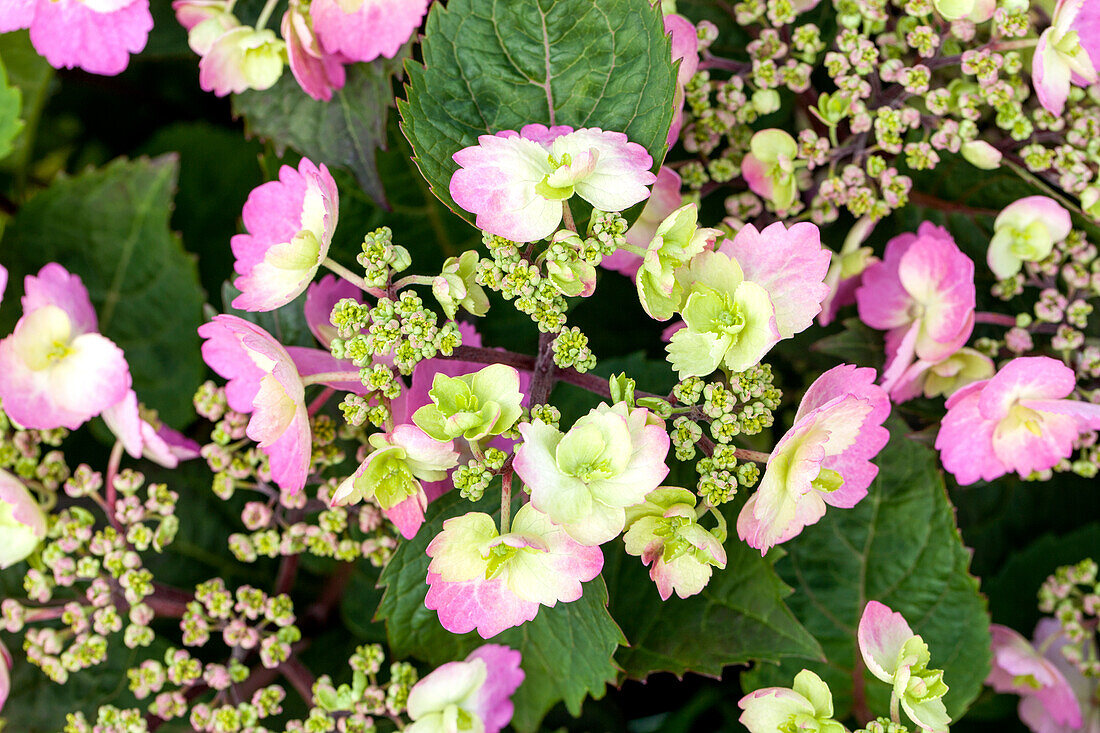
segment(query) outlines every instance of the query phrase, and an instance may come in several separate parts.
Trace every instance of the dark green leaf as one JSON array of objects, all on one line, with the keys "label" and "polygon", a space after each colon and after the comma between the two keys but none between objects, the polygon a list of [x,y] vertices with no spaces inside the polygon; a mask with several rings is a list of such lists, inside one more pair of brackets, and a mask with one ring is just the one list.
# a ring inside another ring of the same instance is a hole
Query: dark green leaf
[{"label": "dark green leaf", "polygon": [[[818,673],[831,687],[839,719],[849,715],[853,706],[853,683],[864,689],[871,712],[884,716],[889,708],[890,688],[864,670],[856,642],[856,629],[866,601],[877,600],[900,612],[930,646],[932,667],[945,670],[944,680],[951,689],[944,699],[951,717],[958,719],[977,696],[990,665],[989,617],[975,578],[969,572],[969,552],[962,543],[934,452],[904,437],[905,427],[895,420],[891,423],[891,441],[875,461],[881,469],[866,498],[851,510],[830,509],[819,523],[808,528],[795,540],[784,546],[788,553],[775,567],[796,590],[788,605],[824,647],[829,663],[804,665]],[[778,668],[762,667],[746,676],[747,687],[789,686],[802,663],[786,661]]]},{"label": "dark green leaf", "polygon": [[[166,422],[180,427],[193,417],[192,396],[204,372],[196,330],[200,324],[203,295],[194,258],[184,252],[179,238],[168,226],[179,165],[174,155],[154,159],[118,160],[100,170],[91,170],[70,178],[61,178],[24,205],[5,233],[3,261],[11,268],[11,289],[20,290],[23,276],[37,271],[48,262],[58,262],[82,278],[98,314],[100,330],[125,351],[139,399],[159,411]],[[5,320],[15,319],[17,309],[5,309]]]},{"label": "dark green leaf", "polygon": [[279,148],[290,147],[317,163],[344,167],[353,172],[364,191],[376,201],[383,203],[385,196],[376,167],[376,150],[385,145],[387,115],[393,100],[391,80],[392,60],[348,66],[347,82],[344,88],[335,92],[330,102],[317,101],[302,91],[291,74],[286,73],[272,89],[264,91],[249,91],[233,97],[234,114],[244,116],[249,133],[269,140]]},{"label": "dark green leaf", "polygon": [[842,330],[832,335],[819,339],[811,347],[815,352],[834,357],[846,363],[881,368],[884,357],[884,334],[867,326],[857,317],[846,318],[842,323]]},{"label": "dark green leaf", "polygon": [[0,159],[7,157],[13,151],[13,142],[22,129],[24,124],[20,118],[22,107],[22,95],[19,89],[10,84],[3,62],[0,56]]},{"label": "dark green leaf", "polygon": [[476,144],[478,135],[518,129],[528,123],[560,124],[620,131],[649,150],[657,166],[663,158],[672,115],[675,75],[661,14],[648,0],[542,0],[520,4],[509,0],[453,0],[445,5],[437,2],[429,13],[422,47],[424,66],[408,63],[408,101],[399,102],[403,129],[414,148],[418,165],[437,197],[470,222],[473,217],[455,205],[449,194],[449,181],[457,166],[451,158],[459,149]]},{"label": "dark green leaf", "polygon": [[25,125],[13,142],[13,149],[2,165],[5,170],[22,173],[29,164],[35,130],[55,71],[34,49],[26,32],[20,31],[0,35],[0,58],[6,70],[9,84],[21,91],[22,115]]},{"label": "dark green leaf", "polygon": [[[626,640],[607,611],[607,589],[601,577],[585,584],[583,597],[576,602],[541,608],[535,620],[497,635],[492,641],[521,651],[526,679],[513,697],[516,712],[512,724],[518,731],[535,731],[548,709],[562,700],[573,715],[579,714],[584,697],[602,698],[606,684],[614,682],[619,670],[611,660],[616,648]],[[490,495],[473,507],[453,491],[430,505],[425,524],[413,540],[402,543],[385,569],[379,583],[386,587],[376,618],[385,621],[391,650],[397,658],[411,655],[435,665],[462,658],[485,641],[475,633],[455,636],[442,628],[435,612],[424,607],[428,558],[424,551],[433,537],[441,531],[444,519],[471,511],[492,512],[494,501]]]}]

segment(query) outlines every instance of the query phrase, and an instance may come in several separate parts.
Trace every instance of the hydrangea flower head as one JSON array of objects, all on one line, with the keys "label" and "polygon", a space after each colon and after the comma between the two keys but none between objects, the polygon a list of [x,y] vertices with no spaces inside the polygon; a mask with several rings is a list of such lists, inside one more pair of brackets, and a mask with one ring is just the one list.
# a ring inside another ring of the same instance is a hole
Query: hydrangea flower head
[{"label": "hydrangea flower head", "polygon": [[627,509],[627,530],[624,536],[627,554],[641,557],[644,564],[650,567],[650,577],[656,584],[662,600],[666,600],[675,592],[681,599],[700,593],[710,580],[714,566],[722,570],[726,564],[726,554],[720,538],[700,525],[696,517],[696,497],[694,493],[678,487],[661,487],[649,493],[644,502]]},{"label": "hydrangea flower head", "polygon": [[326,257],[338,220],[338,194],[335,182],[324,165],[319,167],[302,157],[297,170],[287,165],[280,169],[279,180],[262,184],[251,192],[241,214],[248,233],[235,235],[232,240],[232,249],[236,259],[235,268],[239,275],[233,284],[242,292],[233,300],[232,307],[254,311],[272,310],[288,303],[304,291]]},{"label": "hydrangea flower head", "polygon": [[989,267],[999,279],[1006,279],[1019,272],[1024,262],[1038,262],[1050,255],[1055,244],[1068,236],[1072,228],[1070,213],[1055,200],[1044,196],[1030,196],[1016,201],[1005,208],[996,218],[994,224],[995,232],[990,242],[987,258]]},{"label": "hydrangea flower head", "polygon": [[440,481],[446,478],[448,470],[457,465],[459,455],[454,451],[452,441],[438,441],[429,436],[417,426],[407,424],[398,426],[390,433],[374,433],[368,439],[372,451],[354,473],[342,482],[332,498],[332,505],[341,505],[374,499],[407,538],[414,536],[421,523],[428,500],[420,481]]},{"label": "hydrangea flower head", "polygon": [[636,285],[640,302],[651,317],[662,321],[670,319],[681,303],[683,296],[683,284],[676,279],[676,271],[696,255],[713,246],[720,230],[698,226],[698,206],[691,202],[675,210],[655,229],[653,239],[647,244],[647,251],[636,277]]},{"label": "hydrangea flower head", "polygon": [[531,123],[520,130],[479,136],[479,144],[459,150],[453,157],[460,167],[451,178],[450,193],[455,202],[465,210],[475,214],[478,228],[518,242],[536,241],[549,236],[558,228],[563,216],[562,202],[576,194],[596,208],[606,211],[620,211],[646,199],[656,178],[649,170],[653,162],[645,147],[628,141],[626,134],[593,128],[573,129],[567,126],[548,127]]},{"label": "hydrangea flower head", "polygon": [[738,704],[743,711],[738,721],[752,733],[771,733],[790,730],[811,733],[846,733],[846,728],[840,723],[833,719],[834,711],[831,692],[827,684],[811,670],[803,670],[795,676],[793,688],[774,687],[757,690],[743,697]]},{"label": "hydrangea flower head", "polygon": [[522,413],[519,372],[512,367],[502,364],[492,364],[474,373],[453,378],[441,373],[435,375],[429,395],[432,401],[414,412],[412,419],[426,434],[439,441],[445,441],[460,437],[470,441],[476,441],[500,434],[511,427]]},{"label": "hydrangea flower head", "polygon": [[[681,177],[672,168],[662,167],[659,171],[651,190],[651,194],[638,218],[626,232],[625,237],[627,243],[640,248],[646,248],[653,239],[657,228],[666,218],[682,205],[683,199],[681,192],[682,182]],[[600,265],[630,277],[634,277],[642,262],[642,257],[624,249],[618,249],[610,255],[603,257]]]},{"label": "hydrangea flower head", "polygon": [[918,360],[910,366],[890,389],[891,400],[899,404],[922,394],[929,398],[941,396],[948,397],[969,384],[990,378],[995,373],[995,365],[989,357],[971,348],[965,347],[938,362]]},{"label": "hydrangea flower head", "polygon": [[976,23],[981,23],[991,19],[996,9],[996,0],[933,0],[933,4],[940,15],[949,21],[966,20]]},{"label": "hydrangea flower head", "polygon": [[787,132],[777,129],[769,129],[756,132],[750,142],[750,151],[745,157],[742,164],[742,173],[746,182],[754,193],[771,202],[777,210],[785,210],[790,208],[796,200],[799,191],[795,165],[798,152],[797,142]]},{"label": "hydrangea flower head", "polygon": [[649,492],[658,487],[669,471],[665,461],[671,443],[662,425],[650,423],[650,412],[643,408],[628,408],[624,402],[612,406],[601,404],[580,419],[565,434],[539,420],[519,425],[523,443],[516,449],[515,470],[530,492],[532,505],[565,530],[575,540],[586,545],[598,545],[615,537],[623,531],[626,519],[626,508],[641,503]]},{"label": "hydrangea flower head", "polygon": [[1063,114],[1071,83],[1086,86],[1098,82],[1097,65],[1100,60],[1100,6],[1089,0],[1058,0],[1050,25],[1041,35],[1032,60],[1032,81],[1039,100],[1043,107],[1056,116]]},{"label": "hydrangea flower head", "polygon": [[694,258],[686,270],[681,270],[680,277],[684,278],[685,303],[681,310],[686,326],[673,334],[667,349],[672,366],[682,379],[689,376],[707,376],[722,366],[731,371],[742,371],[756,364],[781,338],[775,315],[775,309],[765,287],[746,280],[738,262],[725,254],[716,252],[704,252]]},{"label": "hydrangea flower head", "polygon": [[454,633],[466,633],[476,629],[483,638],[490,638],[504,630],[535,618],[541,605],[552,607],[558,602],[573,602],[583,594],[582,584],[596,577],[602,568],[603,556],[599,548],[581,545],[530,503],[518,509],[508,534],[500,535],[493,519],[487,514],[473,512],[446,520],[442,531],[428,546],[427,553],[431,558],[427,579],[429,587],[425,602],[426,607],[436,611],[444,628]]},{"label": "hydrangea flower head", "polygon": [[795,224],[789,228],[779,221],[759,231],[750,223],[742,227],[732,240],[724,239],[716,251],[727,255],[739,264],[744,274],[745,279],[763,287],[774,305],[776,324],[781,338],[788,338],[808,328],[821,309],[821,304],[830,291],[824,282],[830,266],[831,254],[821,245],[819,229],[816,225],[804,222]]},{"label": "hydrangea flower head", "polygon": [[414,33],[427,11],[430,0],[312,0],[310,11],[313,26],[325,52],[334,55],[339,54],[351,61],[371,61],[379,57],[393,58]]},{"label": "hydrangea flower head", "polygon": [[286,43],[268,28],[258,29],[244,25],[237,25],[228,29],[212,41],[200,61],[200,87],[205,91],[211,91],[217,96],[225,96],[231,93],[240,93],[250,89],[265,90],[273,86],[281,77],[286,53]]},{"label": "hydrangea flower head", "polygon": [[[47,518],[39,504],[20,480],[8,472],[0,469],[0,569],[5,569],[23,560],[31,554],[45,537],[47,529]],[[0,706],[4,696],[0,693]]]},{"label": "hydrangea flower head", "polygon": [[457,257],[450,257],[445,260],[440,275],[435,278],[432,284],[433,293],[449,319],[453,319],[460,308],[478,317],[484,316],[488,312],[490,305],[486,292],[476,279],[477,265],[480,258],[475,250],[467,250]]},{"label": "hydrangea flower head", "polygon": [[737,523],[738,534],[748,545],[765,553],[773,546],[790,540],[823,516],[827,506],[851,508],[866,496],[867,488],[877,474],[877,467],[870,462],[889,441],[889,431],[882,426],[890,411],[889,399],[883,389],[874,384],[874,369],[841,365],[826,372],[811,385],[802,399],[792,427],[773,449],[758,488],[742,508]]},{"label": "hydrangea flower head", "polygon": [[915,635],[903,617],[878,601],[870,601],[865,608],[858,627],[857,637],[861,654],[867,668],[876,678],[893,686],[893,695],[900,699],[901,707],[912,721],[928,733],[947,733],[951,721],[942,699],[948,688],[942,679],[943,671],[927,668],[931,658],[928,646],[919,635]]},{"label": "hydrangea flower head", "polygon": [[0,6],[0,33],[29,28],[32,45],[55,68],[79,68],[99,75],[117,75],[127,68],[130,56],[143,50],[153,23],[148,0],[5,0]]},{"label": "hydrangea flower head", "polygon": [[944,466],[963,486],[979,480],[989,481],[1011,472],[1027,477],[1034,472],[1048,470],[1072,453],[1075,441],[1082,433],[1100,428],[1100,405],[1069,399],[1076,387],[1075,371],[1054,358],[1039,356],[1013,359],[988,380],[973,383],[954,393],[946,404],[947,410],[935,443]]},{"label": "hydrangea flower head", "polygon": [[288,63],[292,73],[303,90],[312,97],[320,101],[331,101],[334,91],[344,88],[346,81],[345,63],[347,59],[341,54],[331,54],[324,50],[313,27],[311,14],[296,0],[292,1],[281,22],[281,33],[286,43]]},{"label": "hydrangea flower head", "polygon": [[[1011,628],[995,624],[990,627],[992,639],[993,666],[985,682],[997,692],[1021,695],[1020,718],[1034,731],[1052,730],[1045,726],[1034,724],[1043,718],[1065,730],[1078,729],[1082,726],[1082,711],[1074,690],[1060,667],[1069,666],[1060,653],[1044,655],[1030,642]],[[1058,621],[1049,618],[1042,620],[1036,630],[1036,646],[1041,644],[1040,635],[1044,630],[1049,637],[1051,628],[1060,633]]]},{"label": "hydrangea flower head", "polygon": [[864,271],[862,283],[856,293],[859,316],[870,327],[887,331],[887,363],[882,382],[889,390],[916,358],[931,362],[938,362],[957,351],[968,339],[973,329],[976,293],[973,261],[961,252],[949,234],[941,227],[926,222],[921,224],[916,234],[906,233],[893,238],[887,244],[882,262],[873,263]]},{"label": "hydrangea flower head", "polygon": [[0,341],[0,399],[8,416],[25,428],[46,429],[61,427],[73,429],[124,398],[131,385],[131,375],[122,351],[111,341],[97,332],[97,319],[83,282],[55,262],[42,267],[39,275],[25,278],[24,312],[11,335]]},{"label": "hydrangea flower head", "polygon": [[222,314],[198,328],[198,333],[205,341],[202,346],[203,359],[217,373],[227,379],[226,394],[228,404],[234,411],[252,414],[245,432],[270,459],[272,480],[284,490],[296,492],[303,488],[309,472],[312,448],[312,436],[304,399],[305,391],[301,373],[287,349],[261,328],[236,316]]},{"label": "hydrangea flower head", "polygon": [[520,666],[521,657],[519,652],[502,645],[486,644],[471,652],[464,661],[450,662],[437,668],[416,683],[409,692],[407,706],[408,714],[413,723],[404,729],[409,733],[449,733],[463,731],[480,731],[484,733],[499,733],[511,720],[514,710],[511,696],[526,677]]}]

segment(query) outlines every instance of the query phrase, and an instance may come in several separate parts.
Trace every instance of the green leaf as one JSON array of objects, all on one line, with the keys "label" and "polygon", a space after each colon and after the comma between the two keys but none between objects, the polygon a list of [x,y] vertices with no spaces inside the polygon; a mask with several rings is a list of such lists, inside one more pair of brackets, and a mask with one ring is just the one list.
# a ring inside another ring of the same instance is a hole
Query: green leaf
[{"label": "green leaf", "polygon": [[10,85],[3,61],[0,56],[0,159],[7,157],[13,151],[13,142],[22,129],[24,124],[20,118],[22,107],[22,95],[19,89]]},{"label": "green leaf", "polygon": [[9,84],[20,91],[24,125],[12,142],[13,147],[8,156],[3,162],[2,169],[22,174],[29,163],[33,145],[34,132],[46,100],[54,70],[34,49],[26,32],[20,31],[0,35],[0,58],[6,71]]},{"label": "green leaf", "polygon": [[673,111],[675,75],[661,13],[646,0],[539,0],[522,4],[507,0],[454,0],[434,5],[428,17],[422,49],[424,65],[407,63],[408,99],[398,103],[404,133],[413,145],[418,165],[436,195],[455,212],[472,222],[472,215],[455,205],[449,194],[449,180],[457,167],[451,156],[460,149],[477,144],[477,136],[518,129],[528,123],[560,124],[620,131],[647,149],[658,166],[663,158]]},{"label": "green leaf", "polygon": [[335,92],[330,102],[317,101],[302,91],[291,74],[285,73],[278,83],[268,91],[250,91],[233,96],[233,114],[245,116],[247,132],[271,141],[279,149],[290,147],[314,162],[344,167],[353,172],[364,191],[379,203],[384,203],[385,196],[376,167],[377,149],[385,146],[387,116],[393,97],[391,79],[392,60],[348,66],[346,87]]},{"label": "green leaf", "polygon": [[[139,399],[159,412],[165,421],[178,427],[193,419],[192,396],[204,373],[196,330],[201,323],[203,295],[194,258],[184,251],[179,237],[171,232],[168,224],[178,172],[177,157],[170,155],[154,159],[117,160],[104,168],[57,180],[23,206],[5,233],[3,261],[11,268],[11,288],[21,290],[22,278],[50,262],[59,262],[83,280],[98,314],[100,330],[125,351]],[[5,308],[5,321],[15,319],[18,309]],[[11,293],[14,302],[19,293]]]},{"label": "green leaf", "polygon": [[626,555],[621,547],[605,548],[605,574],[609,587],[612,615],[618,620],[631,645],[618,651],[616,659],[630,678],[643,679],[656,672],[669,672],[681,676],[688,671],[719,677],[724,667],[756,660],[777,663],[786,658],[824,659],[822,648],[783,602],[792,590],[779,579],[769,562],[734,536],[726,542],[727,568],[715,571],[710,582],[701,593],[683,600],[675,596],[663,602],[640,559]]},{"label": "green leaf", "polygon": [[[553,608],[542,607],[534,620],[501,633],[490,641],[519,650],[526,679],[513,697],[516,712],[512,724],[518,731],[535,731],[548,709],[561,700],[573,715],[578,715],[585,697],[602,698],[607,683],[614,683],[619,670],[611,660],[616,648],[626,640],[607,611],[608,595],[602,578],[585,584],[582,598],[572,603],[559,603]],[[442,529],[443,520],[472,510],[493,513],[493,491],[474,506],[452,491],[430,505],[426,521],[415,538],[400,545],[381,576],[380,583],[386,588],[375,619],[385,621],[391,652],[399,658],[411,655],[435,665],[459,659],[486,642],[476,633],[453,635],[441,627],[435,612],[423,606],[427,590],[425,581],[429,559],[425,553],[427,545]]]},{"label": "green leaf", "polygon": [[880,369],[883,363],[884,345],[884,334],[867,326],[856,316],[842,320],[842,329],[838,332],[820,339],[811,345],[811,349],[815,352],[840,359],[848,363],[853,363],[860,366],[869,366]]},{"label": "green leaf", "polygon": [[[897,420],[890,422],[891,441],[875,461],[881,470],[867,497],[851,510],[830,508],[821,521],[784,546],[788,554],[775,567],[796,592],[787,603],[823,646],[829,664],[806,664],[831,686],[839,720],[853,710],[853,682],[865,690],[870,711],[883,716],[889,708],[890,688],[865,671],[856,642],[856,630],[866,602],[876,600],[901,613],[930,646],[932,667],[945,670],[944,680],[951,689],[944,698],[950,715],[957,720],[977,696],[990,666],[989,617],[976,580],[969,572],[969,553],[958,532],[934,452],[904,437],[906,428]],[[745,677],[746,687],[789,686],[802,664],[785,660],[779,668],[760,667]]]}]

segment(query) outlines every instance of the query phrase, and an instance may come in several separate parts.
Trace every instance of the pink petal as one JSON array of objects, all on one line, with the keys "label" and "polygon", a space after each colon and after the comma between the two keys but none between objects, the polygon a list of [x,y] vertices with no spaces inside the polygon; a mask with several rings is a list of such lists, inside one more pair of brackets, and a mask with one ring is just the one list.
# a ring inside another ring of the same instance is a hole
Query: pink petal
[{"label": "pink petal", "polygon": [[956,393],[947,403],[948,410],[942,421],[935,445],[945,470],[953,474],[958,484],[967,485],[980,480],[990,481],[1007,473],[1009,469],[997,456],[993,449],[993,436],[998,421],[983,417],[979,409],[980,394],[983,383],[976,383]]},{"label": "pink petal", "polygon": [[1013,404],[1022,399],[1047,400],[1065,398],[1077,387],[1074,371],[1058,360],[1048,357],[1035,357],[1024,357],[1013,359],[1000,369],[982,390],[979,407],[983,416],[990,419],[999,419],[1005,416]]},{"label": "pink petal", "polygon": [[365,0],[356,12],[345,13],[337,0],[313,0],[310,10],[314,28],[325,51],[330,54],[342,54],[350,60],[361,61],[371,61],[380,56],[392,59],[404,44],[411,38],[427,11],[430,0]]},{"label": "pink petal", "polygon": [[501,579],[444,583],[440,575],[429,572],[426,581],[429,586],[424,605],[429,609],[437,611],[440,623],[447,630],[453,633],[467,633],[476,629],[482,638],[488,639],[509,628],[520,625],[535,618],[540,608],[540,603],[523,600],[510,591]]},{"label": "pink petal", "polygon": [[71,321],[74,335],[98,331],[97,318],[87,290],[79,276],[70,273],[58,263],[50,263],[41,268],[37,276],[29,275],[24,279],[24,292],[22,304],[25,313],[46,305],[55,305],[67,313]]},{"label": "pink petal", "polygon": [[857,637],[861,654],[868,669],[876,678],[892,684],[899,655],[904,644],[914,635],[909,625],[901,614],[895,612],[880,602],[872,600],[867,603],[858,626]]},{"label": "pink petal", "polygon": [[526,677],[520,666],[521,656],[519,652],[503,645],[486,644],[473,651],[466,657],[466,661],[480,659],[487,665],[488,677],[480,692],[477,707],[478,714],[485,726],[485,733],[499,733],[512,719],[514,708],[511,697]]},{"label": "pink petal", "polygon": [[131,53],[138,53],[143,50],[153,23],[147,0],[134,0],[127,6],[113,12],[103,13],[96,12],[77,0],[38,0],[30,27],[30,37],[35,48],[55,68],[80,68],[92,73],[104,75],[116,75],[126,69]]}]

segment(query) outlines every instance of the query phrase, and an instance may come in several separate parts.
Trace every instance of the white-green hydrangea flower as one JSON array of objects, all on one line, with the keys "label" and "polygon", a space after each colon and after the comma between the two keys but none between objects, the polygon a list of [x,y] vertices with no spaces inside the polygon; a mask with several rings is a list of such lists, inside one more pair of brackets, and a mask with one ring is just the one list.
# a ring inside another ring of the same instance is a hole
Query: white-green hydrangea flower
[{"label": "white-green hydrangea flower", "polygon": [[453,377],[437,372],[428,394],[432,402],[418,409],[412,416],[413,422],[431,437],[441,441],[462,437],[470,441],[477,441],[500,434],[512,426],[522,413],[519,372],[512,367],[502,364],[493,364],[474,373]]},{"label": "white-green hydrangea flower", "polygon": [[721,230],[698,227],[698,207],[693,202],[677,209],[657,227],[636,277],[636,285],[640,302],[648,314],[657,320],[666,321],[678,310],[681,304],[684,290],[683,285],[675,278],[676,271],[696,255],[711,247]]}]

